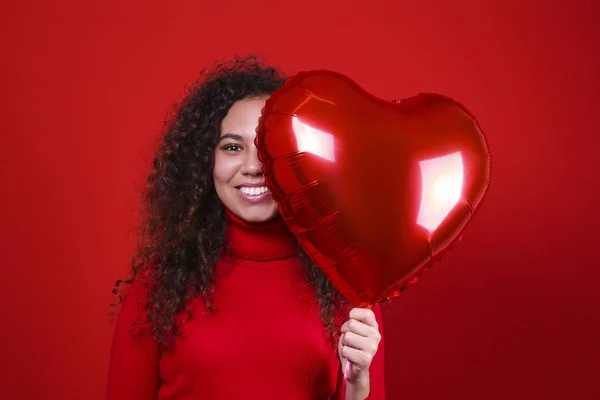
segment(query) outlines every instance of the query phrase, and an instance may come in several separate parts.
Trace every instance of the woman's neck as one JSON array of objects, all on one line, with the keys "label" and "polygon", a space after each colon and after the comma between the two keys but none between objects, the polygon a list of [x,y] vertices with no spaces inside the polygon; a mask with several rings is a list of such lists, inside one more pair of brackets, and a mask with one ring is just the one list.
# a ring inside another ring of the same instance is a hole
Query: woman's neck
[{"label": "woman's neck", "polygon": [[225,207],[225,212],[227,217],[226,236],[226,253],[235,257],[258,261],[266,261],[287,258],[297,254],[297,243],[294,236],[284,223],[283,219],[279,216],[267,221],[258,223],[251,223],[244,220]]}]

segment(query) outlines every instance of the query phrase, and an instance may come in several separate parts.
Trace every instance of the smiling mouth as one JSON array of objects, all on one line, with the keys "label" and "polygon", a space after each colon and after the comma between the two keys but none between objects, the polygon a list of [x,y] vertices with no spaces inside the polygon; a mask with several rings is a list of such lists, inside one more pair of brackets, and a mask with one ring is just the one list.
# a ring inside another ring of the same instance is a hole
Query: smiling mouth
[{"label": "smiling mouth", "polygon": [[258,196],[269,192],[269,190],[266,186],[256,187],[249,187],[242,186],[235,188],[238,190],[243,194],[247,196]]}]

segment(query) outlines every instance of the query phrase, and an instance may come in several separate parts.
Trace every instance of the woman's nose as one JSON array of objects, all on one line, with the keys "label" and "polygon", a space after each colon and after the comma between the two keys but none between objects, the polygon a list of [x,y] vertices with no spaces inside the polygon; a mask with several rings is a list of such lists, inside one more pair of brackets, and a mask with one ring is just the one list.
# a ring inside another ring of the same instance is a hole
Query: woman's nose
[{"label": "woman's nose", "polygon": [[246,160],[242,166],[241,173],[249,175],[258,175],[262,174],[261,164],[258,158],[258,153],[256,147],[252,145],[252,148],[248,151]]}]

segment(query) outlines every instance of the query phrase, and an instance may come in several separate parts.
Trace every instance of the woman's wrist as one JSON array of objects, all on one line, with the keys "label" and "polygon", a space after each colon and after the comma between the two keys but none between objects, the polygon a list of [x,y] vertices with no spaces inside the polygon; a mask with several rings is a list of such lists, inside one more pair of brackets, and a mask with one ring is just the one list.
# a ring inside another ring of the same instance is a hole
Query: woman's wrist
[{"label": "woman's wrist", "polygon": [[366,400],[370,393],[370,379],[368,371],[366,374],[351,382],[346,381],[345,400]]}]

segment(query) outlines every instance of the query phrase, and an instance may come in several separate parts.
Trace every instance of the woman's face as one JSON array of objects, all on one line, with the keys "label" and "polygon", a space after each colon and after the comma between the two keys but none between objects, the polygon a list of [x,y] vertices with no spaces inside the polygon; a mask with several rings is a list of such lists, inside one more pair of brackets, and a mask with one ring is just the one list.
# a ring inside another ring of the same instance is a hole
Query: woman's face
[{"label": "woman's face", "polygon": [[229,210],[239,217],[248,222],[262,222],[270,219],[277,215],[277,206],[266,186],[260,163],[257,157],[257,149],[254,144],[256,134],[255,130],[267,97],[261,97],[241,100],[233,104],[221,125],[221,136],[215,151],[215,164],[213,174],[216,191],[220,199]]}]

